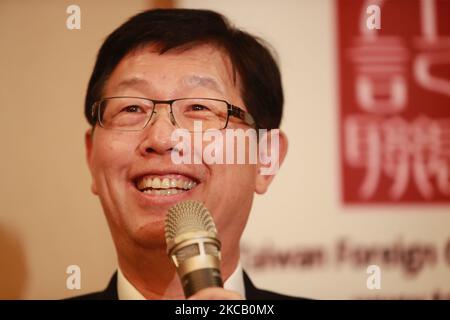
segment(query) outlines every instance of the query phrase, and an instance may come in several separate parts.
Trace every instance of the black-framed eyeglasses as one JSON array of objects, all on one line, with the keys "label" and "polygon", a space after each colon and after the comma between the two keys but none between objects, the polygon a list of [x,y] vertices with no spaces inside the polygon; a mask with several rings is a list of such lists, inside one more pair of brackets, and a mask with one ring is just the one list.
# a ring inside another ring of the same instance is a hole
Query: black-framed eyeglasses
[{"label": "black-framed eyeglasses", "polygon": [[226,128],[231,117],[236,118],[233,122],[242,123],[255,128],[255,122],[252,116],[247,112],[236,106],[235,106],[224,100],[209,98],[183,98],[168,100],[158,100],[139,97],[125,96],[105,97],[92,105],[92,115],[95,121],[98,121],[99,125],[104,128],[125,131],[139,131],[145,128],[156,113],[155,108],[156,104],[167,104],[170,108],[170,120],[174,126],[185,129],[191,132],[195,132],[200,131],[198,124],[201,123],[201,131],[212,129],[216,129],[220,130]]}]

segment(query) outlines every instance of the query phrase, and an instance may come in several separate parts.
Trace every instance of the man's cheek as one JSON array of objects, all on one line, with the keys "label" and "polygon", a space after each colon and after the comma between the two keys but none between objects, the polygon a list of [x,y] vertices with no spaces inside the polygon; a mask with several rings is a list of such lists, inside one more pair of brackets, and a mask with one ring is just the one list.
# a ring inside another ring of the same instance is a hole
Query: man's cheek
[{"label": "man's cheek", "polygon": [[108,178],[108,172],[110,172],[114,162],[106,150],[102,149],[96,149],[93,155],[92,170],[92,174],[91,191],[94,195],[101,196],[102,190],[106,187],[102,183],[102,181],[106,181]]},{"label": "man's cheek", "polygon": [[91,191],[94,195],[98,196],[99,195],[98,192],[97,184],[95,179],[92,179],[91,186]]},{"label": "man's cheek", "polygon": [[94,166],[93,168],[91,186],[91,192],[95,195],[97,196],[101,196],[103,188],[102,183],[105,179],[104,178],[105,173],[104,172],[105,167],[100,163],[97,161]]},{"label": "man's cheek", "polygon": [[91,155],[90,162],[89,167],[90,165],[91,179],[91,192],[98,197],[99,193],[98,176],[100,172],[101,168],[100,160],[98,152],[98,149],[93,149],[93,151]]}]

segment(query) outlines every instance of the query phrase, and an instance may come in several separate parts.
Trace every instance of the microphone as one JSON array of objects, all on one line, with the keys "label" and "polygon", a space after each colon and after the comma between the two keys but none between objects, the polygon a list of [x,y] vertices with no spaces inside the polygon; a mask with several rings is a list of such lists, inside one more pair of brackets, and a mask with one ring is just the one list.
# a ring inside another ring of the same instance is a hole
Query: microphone
[{"label": "microphone", "polygon": [[207,287],[223,287],[223,284],[220,271],[220,261],[221,257],[220,250],[221,244],[217,237],[217,231],[213,220],[208,210],[201,202],[192,200],[187,200],[178,203],[171,207],[165,220],[165,235],[168,255],[171,257],[177,269],[186,298]]}]

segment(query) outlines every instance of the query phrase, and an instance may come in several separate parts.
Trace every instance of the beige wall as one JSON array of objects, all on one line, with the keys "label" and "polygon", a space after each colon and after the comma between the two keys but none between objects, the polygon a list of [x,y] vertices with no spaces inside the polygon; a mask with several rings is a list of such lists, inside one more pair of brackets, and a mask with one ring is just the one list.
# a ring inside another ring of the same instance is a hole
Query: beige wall
[{"label": "beige wall", "polygon": [[[98,201],[90,192],[90,177],[85,161],[83,136],[88,127],[83,115],[83,102],[87,84],[97,51],[103,40],[112,30],[130,16],[145,8],[148,1],[6,1],[0,1],[0,37],[1,41],[0,62],[0,117],[2,124],[0,138],[2,149],[1,171],[0,242],[0,297],[23,298],[59,298],[75,294],[65,288],[66,266],[73,264],[80,265],[82,272],[82,292],[104,288],[115,266],[115,255],[109,232]],[[81,7],[81,30],[67,30],[66,25],[66,7],[75,3]]]},{"label": "beige wall", "polygon": [[[90,179],[85,161],[83,136],[87,126],[82,113],[85,90],[98,48],[105,36],[127,18],[148,6],[148,1],[0,1],[0,107],[2,156],[0,170],[0,298],[58,298],[103,289],[116,265],[114,250],[100,205],[89,189]],[[254,249],[266,245],[278,248],[295,248],[319,246],[331,251],[339,237],[346,236],[355,243],[390,243],[401,237],[406,241],[423,241],[442,246],[449,237],[449,206],[429,207],[344,207],[339,203],[338,184],[337,113],[333,2],[324,0],[282,1],[209,1],[187,0],[179,2],[181,6],[218,9],[238,25],[267,39],[278,50],[286,93],[286,111],[283,126],[290,139],[290,150],[285,164],[268,194],[257,198],[243,241]],[[257,285],[286,293],[321,298],[344,298],[374,294],[365,288],[366,270],[336,265],[329,261],[319,268],[276,268],[267,272],[250,271]],[[406,277],[397,267],[383,271],[382,294],[415,293],[424,295],[437,288],[450,291],[450,268],[442,262],[412,279]],[[66,289],[66,266],[78,264],[82,271],[82,290],[74,292]],[[81,6],[82,20],[81,30],[66,30],[66,9],[71,3]]]}]

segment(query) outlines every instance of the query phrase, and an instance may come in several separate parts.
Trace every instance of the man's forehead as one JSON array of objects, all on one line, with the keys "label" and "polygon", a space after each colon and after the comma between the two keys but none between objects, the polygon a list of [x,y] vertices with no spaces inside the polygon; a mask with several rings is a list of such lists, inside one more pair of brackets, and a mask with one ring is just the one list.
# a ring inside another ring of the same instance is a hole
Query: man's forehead
[{"label": "man's forehead", "polygon": [[[203,44],[190,47],[179,47],[160,53],[161,49],[159,45],[150,44],[133,51],[126,55],[119,63],[113,73],[120,77],[115,82],[118,88],[135,87],[147,87],[152,85],[152,81],[151,77],[144,76],[144,72],[140,65],[144,65],[150,63],[156,58],[155,62],[156,66],[161,66],[161,61],[157,58],[174,58],[180,70],[186,71],[186,74],[179,74],[178,84],[188,88],[202,87],[211,89],[220,93],[224,94],[228,85],[232,87],[238,88],[238,81],[236,79],[231,61],[227,53],[223,50],[214,45],[208,44]],[[183,65],[192,65],[188,60],[202,59],[205,58],[205,63],[198,63],[195,72],[187,69],[183,69]],[[156,68],[151,74],[156,74]],[[178,59],[187,60],[178,62]]]},{"label": "man's forehead", "polygon": [[195,75],[189,75],[184,77],[183,77],[181,81],[188,87],[207,87],[214,90],[221,92],[219,93],[224,93],[224,89],[222,84],[220,83],[215,79],[209,76]]},{"label": "man's forehead", "polygon": [[207,43],[190,43],[172,48],[168,50],[163,50],[164,46],[160,44],[152,43],[139,47],[132,51],[123,58],[121,62],[131,56],[133,56],[138,59],[146,59],[146,54],[157,55],[163,57],[170,57],[184,59],[182,58],[191,59],[199,59],[204,60],[205,64],[204,63],[205,68],[212,65],[216,62],[216,67],[222,67],[226,74],[231,80],[234,85],[238,80],[239,76],[236,71],[229,54],[224,48],[216,44],[205,42]]},{"label": "man's forehead", "polygon": [[[194,74],[189,74],[184,76],[178,81],[181,86],[189,89],[193,89],[199,87],[209,88],[222,94],[225,94],[225,90],[222,83],[221,83],[214,78],[210,76]],[[117,86],[118,89],[135,88],[141,88],[146,89],[152,86],[152,80],[146,78],[142,76],[135,75],[121,79]]]}]

